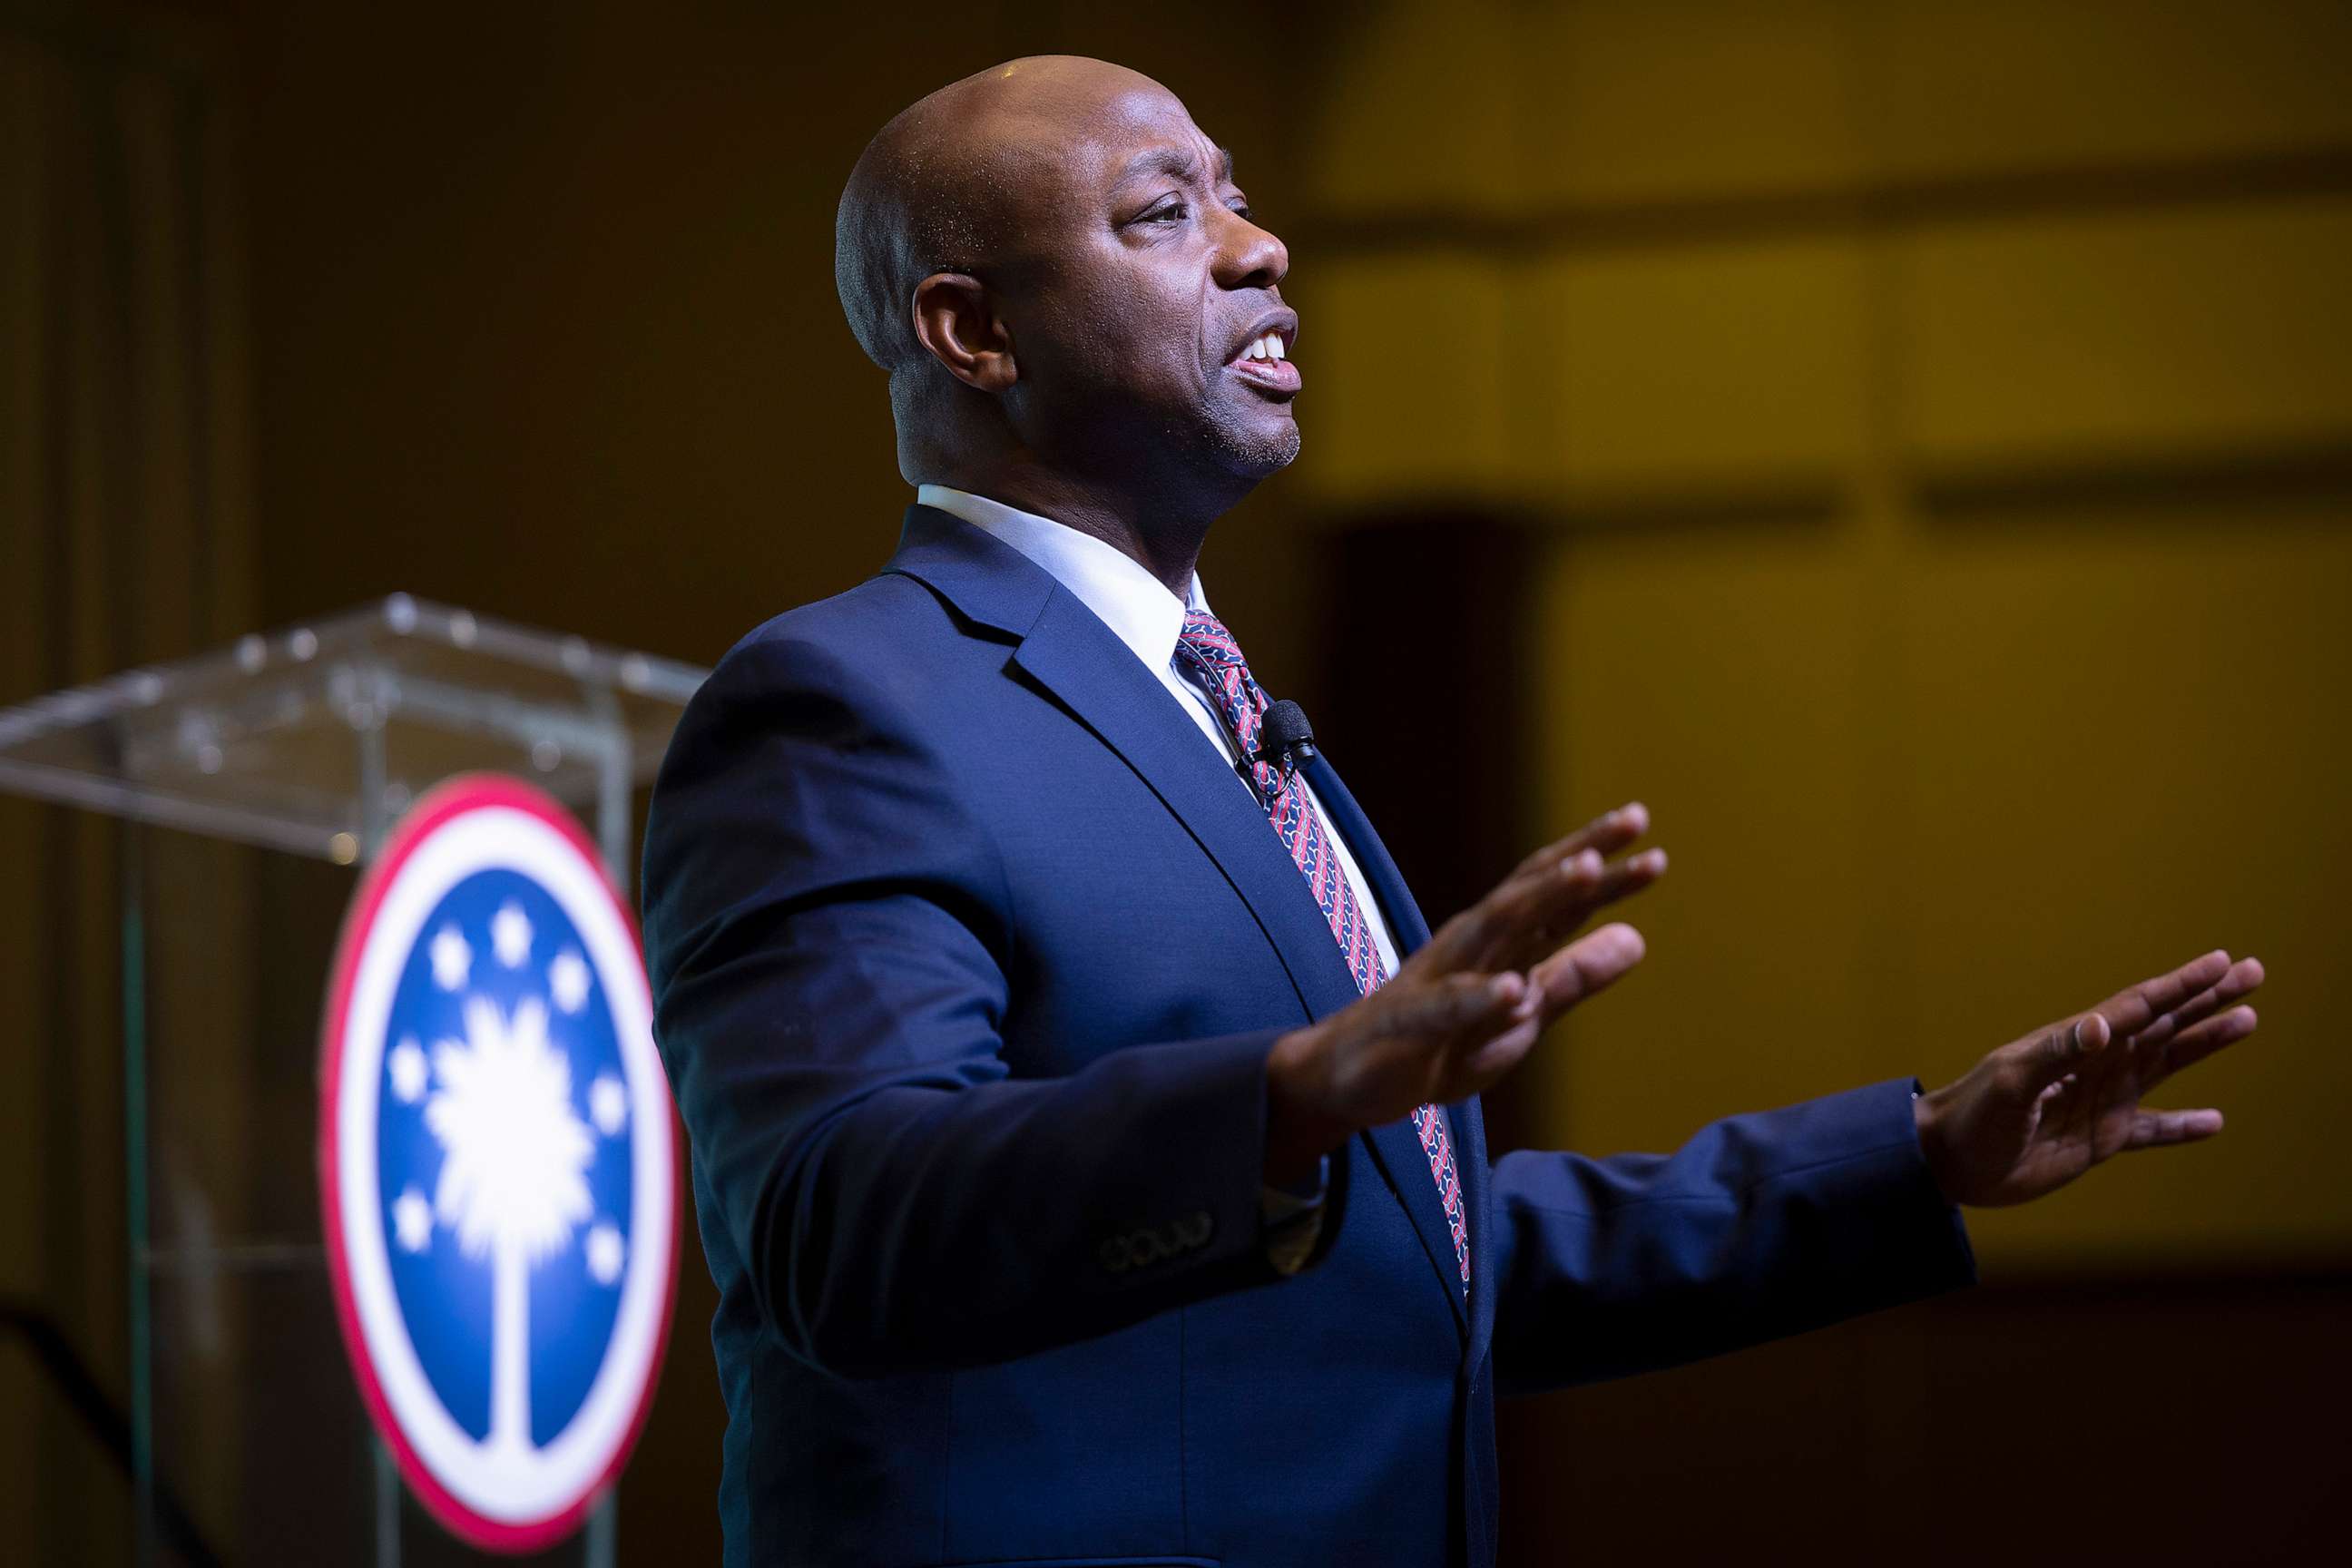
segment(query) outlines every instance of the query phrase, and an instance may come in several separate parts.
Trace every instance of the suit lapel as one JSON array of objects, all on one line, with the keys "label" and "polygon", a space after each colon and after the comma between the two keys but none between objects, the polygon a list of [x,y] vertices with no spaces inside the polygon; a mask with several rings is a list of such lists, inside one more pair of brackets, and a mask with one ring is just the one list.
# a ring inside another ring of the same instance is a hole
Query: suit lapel
[{"label": "suit lapel", "polygon": [[[1249,908],[1285,967],[1307,1016],[1319,1019],[1357,1000],[1358,993],[1324,913],[1250,791],[1203,740],[1177,700],[1090,610],[1021,552],[951,515],[917,505],[908,512],[899,549],[887,569],[928,584],[968,619],[1016,643],[1011,660],[1121,757],[1185,826]],[[1418,1135],[1404,1120],[1361,1134],[1371,1155],[1411,1221],[1460,1326],[1469,1329],[1449,1231]],[[1401,955],[1426,942],[1429,930],[1396,867],[1352,795],[1320,755],[1304,770],[1328,818],[1365,873]],[[1449,1108],[1466,1213],[1477,1223],[1485,1195],[1482,1131],[1473,1101]]]},{"label": "suit lapel", "polygon": [[1202,738],[1177,700],[1094,614],[1024,555],[958,519],[920,506],[910,509],[900,551],[888,568],[927,582],[971,618],[1019,637],[1011,660],[1123,759],[1190,832],[1249,908],[1284,965],[1308,1018],[1320,1018],[1357,999],[1355,984],[1314,896],[1247,786]]},{"label": "suit lapel", "polygon": [[[1372,890],[1401,959],[1427,942],[1429,929],[1398,868],[1357,802],[1320,752],[1302,769],[1332,826],[1348,846]],[[1462,1328],[1470,1328],[1450,1230],[1420,1137],[1407,1120],[1369,1130],[1363,1136],[1379,1168],[1409,1216]],[[1447,1107],[1465,1215],[1469,1216],[1475,1286],[1484,1226],[1476,1222],[1484,1192],[1483,1140],[1475,1100]],[[1473,1133],[1476,1133],[1477,1155],[1473,1158]]]},{"label": "suit lapel", "polygon": [[1319,1019],[1356,1000],[1359,994],[1324,914],[1252,793],[1207,742],[1176,700],[1076,597],[1058,589],[1013,660],[1034,677],[1134,769],[1214,860],[1254,914],[1285,965],[1309,1016]]},{"label": "suit lapel", "polygon": [[1401,957],[1425,944],[1431,932],[1404,880],[1364,813],[1320,750],[1302,769],[1332,825],[1347,844],[1371,888]]}]

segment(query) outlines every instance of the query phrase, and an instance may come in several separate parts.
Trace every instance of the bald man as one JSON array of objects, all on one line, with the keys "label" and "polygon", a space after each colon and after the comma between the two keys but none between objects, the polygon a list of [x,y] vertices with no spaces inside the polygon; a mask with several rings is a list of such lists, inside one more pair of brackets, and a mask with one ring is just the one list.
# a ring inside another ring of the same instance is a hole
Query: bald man
[{"label": "bald man", "polygon": [[1643,955],[1630,924],[1587,922],[1664,874],[1642,806],[1626,805],[1543,848],[1435,934],[1331,764],[1270,710],[1235,637],[1212,612],[1193,564],[1211,522],[1297,452],[1297,319],[1279,296],[1289,257],[1243,197],[1229,157],[1158,83],[1101,61],[1020,59],[940,89],[890,121],[857,162],[838,211],[836,279],[852,331],[888,380],[901,473],[917,490],[894,557],[859,588],[771,620],[730,651],[682,719],[654,797],[643,885],[659,1039],[689,1134],[701,1237],[721,1298],[712,1333],[730,1414],[720,1497],[730,1564],[1490,1563],[1497,1552],[1494,1399],[1706,1355],[1969,1282],[1973,1267],[1956,1205],[2034,1198],[2115,1152],[2209,1136],[2219,1114],[2141,1108],[2156,1081],[2252,1031],[2260,964],[2216,952],[1995,1050],[1968,1077],[1924,1097],[1909,1077],[1706,1129],[1672,1157],[1517,1152],[1489,1165],[1476,1095]]}]

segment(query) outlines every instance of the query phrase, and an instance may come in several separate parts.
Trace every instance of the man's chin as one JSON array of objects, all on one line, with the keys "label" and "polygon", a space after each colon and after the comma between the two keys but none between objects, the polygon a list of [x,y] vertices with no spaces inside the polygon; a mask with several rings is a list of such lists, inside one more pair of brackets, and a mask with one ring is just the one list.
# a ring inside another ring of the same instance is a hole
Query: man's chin
[{"label": "man's chin", "polygon": [[1214,447],[1223,468],[1235,477],[1255,483],[1290,466],[1298,455],[1301,438],[1299,428],[1285,406],[1278,422],[1268,420],[1255,421],[1247,427],[1220,426],[1216,431]]}]

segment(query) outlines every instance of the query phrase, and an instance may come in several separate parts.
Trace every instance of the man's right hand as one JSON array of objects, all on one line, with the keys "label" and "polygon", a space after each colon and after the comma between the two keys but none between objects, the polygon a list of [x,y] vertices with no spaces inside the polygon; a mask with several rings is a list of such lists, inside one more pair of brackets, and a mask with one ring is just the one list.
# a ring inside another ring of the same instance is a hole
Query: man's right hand
[{"label": "man's right hand", "polygon": [[1339,1012],[1277,1040],[1268,1059],[1269,1110],[1265,1179],[1287,1186],[1311,1182],[1318,1161],[1360,1130],[1399,1120],[1423,1103],[1451,1103],[1480,1092],[1518,1064],[1549,1024],[1630,970],[1644,954],[1643,940],[1631,925],[1612,922],[1580,937],[1573,935],[1597,910],[1652,884],[1665,870],[1665,852],[1654,847],[1611,864],[1607,859],[1648,830],[1645,807],[1632,802],[1534,853],[1477,904],[1451,919],[1381,986]]}]

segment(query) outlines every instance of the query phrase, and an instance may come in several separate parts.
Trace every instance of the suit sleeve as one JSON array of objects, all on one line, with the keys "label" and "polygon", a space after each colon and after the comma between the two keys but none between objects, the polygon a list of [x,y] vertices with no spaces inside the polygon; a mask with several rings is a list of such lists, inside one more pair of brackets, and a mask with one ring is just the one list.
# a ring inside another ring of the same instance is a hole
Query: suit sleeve
[{"label": "suit sleeve", "polygon": [[1493,1223],[1501,1252],[1494,1350],[1497,1393],[1508,1395],[1641,1373],[1754,1344],[1975,1281],[1974,1261],[1959,1215],[1937,1191],[1918,1148],[1907,1079],[1710,1125],[1674,1155],[1627,1155],[1598,1160],[1563,1153],[1516,1152],[1495,1163]]},{"label": "suit sleeve", "polygon": [[646,932],[660,1044],[697,1165],[706,1237],[721,1227],[769,1327],[799,1359],[847,1376],[995,1362],[1117,1329],[1178,1304],[1277,1278],[1259,1245],[1267,1053],[1278,1031],[1119,1048],[1067,1079],[1013,1079],[1000,1052],[1019,934],[997,847],[959,795],[952,765],[928,744],[889,694],[809,644],[774,638],[742,645],[723,662],[682,717],[651,803],[645,868]]}]

